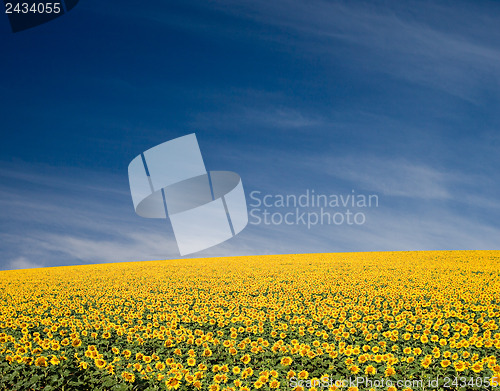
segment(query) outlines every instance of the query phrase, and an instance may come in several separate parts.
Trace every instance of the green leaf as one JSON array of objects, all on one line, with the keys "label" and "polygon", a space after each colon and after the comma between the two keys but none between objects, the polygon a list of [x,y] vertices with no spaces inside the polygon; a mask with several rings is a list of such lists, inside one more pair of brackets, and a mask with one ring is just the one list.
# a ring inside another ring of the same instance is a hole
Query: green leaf
[{"label": "green leaf", "polygon": [[111,389],[114,391],[127,391],[129,389],[127,385],[123,383],[119,384],[117,384]]},{"label": "green leaf", "polygon": [[115,385],[115,380],[111,378],[106,379],[102,384],[105,387],[111,387],[114,383]]}]

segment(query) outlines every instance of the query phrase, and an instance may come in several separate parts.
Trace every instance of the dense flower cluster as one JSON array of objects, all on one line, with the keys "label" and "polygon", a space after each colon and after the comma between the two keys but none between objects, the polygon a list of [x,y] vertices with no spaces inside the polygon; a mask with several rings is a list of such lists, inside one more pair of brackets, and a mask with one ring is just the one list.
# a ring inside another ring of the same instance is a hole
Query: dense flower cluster
[{"label": "dense flower cluster", "polygon": [[139,389],[198,390],[304,389],[301,382],[314,386],[316,379],[345,379],[355,375],[396,380],[429,376],[462,376],[488,378],[493,383],[500,375],[500,251],[411,252],[315,254],[197,259],[93,265],[0,272],[0,389],[92,389],[97,383],[101,389],[120,390]]}]

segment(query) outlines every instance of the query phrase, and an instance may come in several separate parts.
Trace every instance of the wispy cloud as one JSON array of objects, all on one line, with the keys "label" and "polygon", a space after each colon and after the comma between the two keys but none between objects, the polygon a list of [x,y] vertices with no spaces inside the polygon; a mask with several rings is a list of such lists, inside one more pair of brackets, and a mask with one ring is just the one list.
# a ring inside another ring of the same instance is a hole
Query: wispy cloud
[{"label": "wispy cloud", "polygon": [[352,156],[347,158],[326,157],[322,159],[314,159],[313,165],[322,171],[337,178],[349,181],[361,188],[369,190],[383,195],[414,198],[433,199],[448,199],[452,197],[449,192],[447,184],[458,180],[456,175],[450,172],[442,171],[425,164],[412,162],[402,159],[396,159],[376,157],[371,158]]},{"label": "wispy cloud", "polygon": [[0,194],[0,202],[4,211],[1,218],[3,228],[0,232],[3,260],[0,264],[0,268],[9,268],[32,264],[37,265],[52,266],[73,263],[113,262],[133,260],[170,258],[176,255],[177,250],[174,239],[169,239],[168,225],[154,220],[145,222],[134,213],[127,182],[120,176],[77,169],[62,170],[47,166],[37,166],[22,164],[19,168],[5,163],[0,173],[3,185]]},{"label": "wispy cloud", "polygon": [[[177,245],[171,228],[166,220],[144,219],[134,214],[127,183],[122,183],[119,176],[78,169],[66,169],[63,176],[58,168],[23,164],[19,168],[7,163],[0,171],[3,185],[0,194],[0,204],[5,210],[0,219],[2,226],[0,237],[2,244],[0,263],[0,270],[79,264],[134,261],[179,258]],[[272,234],[268,231],[267,236],[257,229],[248,229],[243,240],[234,240],[193,255],[195,257],[261,254],[270,254],[276,251],[286,252],[286,243],[279,243],[279,231]],[[85,177],[85,181],[74,181],[75,176]]]},{"label": "wispy cloud", "polygon": [[[279,0],[271,2],[254,0],[230,4],[226,1],[211,2],[210,6],[238,18],[255,21],[280,28],[272,33],[261,33],[260,39],[265,40],[275,39],[284,46],[292,48],[297,56],[296,46],[300,46],[303,55],[314,53],[323,57],[328,56],[336,63],[344,63],[368,73],[377,72],[442,91],[475,103],[483,94],[484,89],[495,90],[500,82],[500,35],[495,33],[499,8],[491,3],[491,15],[485,14],[484,10],[478,11],[472,3],[460,2],[460,7],[441,3],[404,2],[378,3],[315,0],[306,2],[295,0]],[[283,34],[283,30],[293,34]]]},{"label": "wispy cloud", "polygon": [[251,107],[238,105],[234,105],[226,111],[222,111],[215,113],[199,113],[190,125],[193,127],[214,127],[218,129],[234,129],[235,123],[239,126],[252,127],[260,129],[286,130],[293,131],[308,129],[324,124],[324,119],[317,116],[313,116],[292,108],[284,106],[274,107],[268,104],[266,108]]},{"label": "wispy cloud", "polygon": [[27,259],[24,257],[17,257],[7,262],[5,269],[10,270],[20,269],[24,269],[39,268],[44,266],[44,265],[40,263],[36,263]]},{"label": "wispy cloud", "polygon": [[[379,194],[380,206],[365,211],[367,222],[361,226],[316,225],[309,229],[303,225],[249,225],[240,235],[220,245],[191,256],[198,257],[248,255],[311,252],[412,250],[437,249],[494,249],[498,247],[499,227],[476,214],[481,210],[498,215],[499,209],[489,209],[496,201],[483,195],[479,200],[472,191],[457,194],[453,190],[457,184],[466,185],[471,178],[461,181],[460,176],[428,166],[401,160],[374,158],[362,160],[344,157],[335,159],[326,155],[321,158],[304,155],[294,161],[292,156],[281,156],[292,171],[299,167],[308,168],[313,181],[325,182],[328,177],[345,182],[342,188]],[[37,183],[43,184],[43,175],[51,176],[51,172],[43,174],[34,166],[30,171],[23,167],[24,179],[0,193],[0,202],[7,212],[1,218],[2,263],[0,269],[9,269],[78,264],[179,258],[173,233],[167,222],[141,218],[135,215],[128,194],[106,196],[106,188],[94,185],[98,183],[107,183],[121,192],[120,180],[112,175],[94,173],[87,178],[95,178],[96,182],[72,184],[64,177],[52,181],[51,188],[36,192],[36,203],[32,199],[33,189],[28,178],[37,178]],[[282,194],[285,188],[298,193],[305,191],[297,182],[291,189],[285,177],[277,182],[260,182],[262,187],[257,189],[270,194]],[[256,190],[257,181],[246,191]],[[459,208],[454,208],[450,205],[458,202]],[[88,187],[93,191],[87,192],[81,190]],[[330,186],[325,189],[339,188]]]}]

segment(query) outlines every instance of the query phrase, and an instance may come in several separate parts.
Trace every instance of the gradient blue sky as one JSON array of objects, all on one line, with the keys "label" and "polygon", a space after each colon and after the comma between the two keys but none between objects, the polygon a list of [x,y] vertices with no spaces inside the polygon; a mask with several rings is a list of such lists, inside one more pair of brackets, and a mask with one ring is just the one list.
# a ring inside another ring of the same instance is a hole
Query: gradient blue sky
[{"label": "gradient blue sky", "polygon": [[383,250],[500,249],[500,3],[495,1],[298,1],[294,0],[202,1],[155,1],[147,2],[82,0],[74,10],[50,23],[12,35],[5,14],[0,20],[0,130],[0,269],[173,258],[179,256],[169,223],[135,216],[128,188],[127,165],[139,152],[170,139],[196,131],[207,169],[239,172],[247,194],[256,189],[264,193],[302,194],[307,188],[324,193],[346,194],[355,192],[379,195],[379,207],[366,211],[367,223],[361,226],[277,226],[249,225],[238,237],[194,256]]}]

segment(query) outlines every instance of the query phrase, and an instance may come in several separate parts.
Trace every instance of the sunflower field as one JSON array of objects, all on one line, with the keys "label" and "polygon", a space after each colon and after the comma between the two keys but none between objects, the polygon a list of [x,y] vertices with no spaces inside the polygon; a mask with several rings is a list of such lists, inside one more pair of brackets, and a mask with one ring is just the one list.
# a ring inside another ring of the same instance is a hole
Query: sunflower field
[{"label": "sunflower field", "polygon": [[283,255],[175,260],[91,265],[8,271],[0,271],[0,390],[7,390],[292,390],[352,390],[374,389],[394,390],[440,389],[445,390],[494,389],[500,381],[500,251],[425,251]]}]

